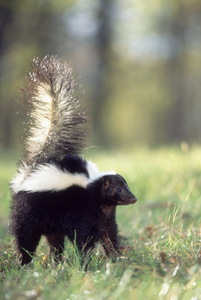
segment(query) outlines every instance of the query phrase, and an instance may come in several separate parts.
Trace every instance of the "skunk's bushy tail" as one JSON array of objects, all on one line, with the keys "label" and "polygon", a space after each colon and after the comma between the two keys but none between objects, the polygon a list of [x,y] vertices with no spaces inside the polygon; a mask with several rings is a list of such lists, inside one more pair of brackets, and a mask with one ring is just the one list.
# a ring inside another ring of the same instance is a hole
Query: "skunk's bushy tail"
[{"label": "skunk's bushy tail", "polygon": [[87,120],[83,107],[80,102],[80,97],[75,94],[76,79],[69,64],[55,56],[48,55],[41,59],[37,57],[32,60],[32,72],[28,73],[27,78],[27,84],[23,90],[23,98],[28,107],[29,125],[28,123],[25,151],[25,161],[30,162],[44,161],[56,157],[60,157],[66,154],[77,154],[81,151],[85,144],[86,128],[85,124]]}]

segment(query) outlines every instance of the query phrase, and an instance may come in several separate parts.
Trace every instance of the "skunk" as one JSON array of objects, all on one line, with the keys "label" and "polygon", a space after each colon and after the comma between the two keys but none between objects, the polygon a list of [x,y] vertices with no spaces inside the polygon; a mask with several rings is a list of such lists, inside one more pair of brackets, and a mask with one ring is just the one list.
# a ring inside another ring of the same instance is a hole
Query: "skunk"
[{"label": "skunk", "polygon": [[12,197],[10,219],[11,217],[11,231],[15,239],[20,261],[22,265],[30,263],[34,255],[42,234],[46,237],[50,247],[50,253],[60,262],[64,249],[64,240],[66,236],[84,256],[94,248],[96,243],[100,242],[108,256],[120,253],[118,240],[116,218],[116,205],[123,205],[132,204],[137,201],[136,197],[132,194],[124,178],[113,171],[105,172],[99,172],[95,164],[82,158],[80,154],[84,146],[87,130],[86,126],[87,120],[80,98],[75,93],[76,79],[69,64],[56,56],[47,55],[43,59],[35,58],[32,62],[32,72],[27,74],[27,83],[23,91],[23,99],[28,108],[28,115],[30,119],[26,129],[27,133],[23,158],[20,163],[16,174],[11,183],[11,189]]}]

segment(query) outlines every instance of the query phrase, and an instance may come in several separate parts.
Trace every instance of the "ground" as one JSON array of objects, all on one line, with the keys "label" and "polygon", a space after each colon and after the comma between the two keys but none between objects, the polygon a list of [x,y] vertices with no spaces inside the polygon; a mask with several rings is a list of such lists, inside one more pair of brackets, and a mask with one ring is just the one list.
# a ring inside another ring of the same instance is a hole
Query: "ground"
[{"label": "ground", "polygon": [[17,155],[10,153],[0,153],[0,299],[38,299],[42,300],[65,299],[75,300],[130,299],[144,299],[197,300],[201,299],[201,192],[201,147],[177,147],[154,149],[137,148],[126,150],[112,151],[86,150],[85,156],[95,161],[101,170],[113,169],[125,177],[131,189],[138,199],[137,204],[117,208],[117,221],[122,244],[126,245],[122,255],[114,262],[104,258],[97,248],[87,271],[82,270],[77,251],[66,241],[65,261],[57,266],[48,258],[48,249],[44,240],[42,240],[33,264],[28,267],[20,268],[16,261],[16,254],[13,239],[8,232],[9,209],[10,199],[9,182],[15,171]]}]

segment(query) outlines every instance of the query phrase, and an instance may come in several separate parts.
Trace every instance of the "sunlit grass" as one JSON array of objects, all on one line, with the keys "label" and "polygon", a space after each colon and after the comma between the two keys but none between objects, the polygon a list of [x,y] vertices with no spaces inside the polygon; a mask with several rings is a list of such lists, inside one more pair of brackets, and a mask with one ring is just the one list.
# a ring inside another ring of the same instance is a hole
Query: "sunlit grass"
[{"label": "sunlit grass", "polygon": [[13,241],[8,232],[7,224],[8,220],[10,195],[9,190],[9,182],[15,171],[16,158],[11,155],[1,155],[0,160],[0,260],[0,298],[5,299],[96,299],[170,299],[179,300],[200,299],[201,291],[201,218],[200,214],[201,208],[201,148],[196,147],[189,150],[176,147],[152,150],[146,149],[133,149],[128,151],[108,152],[95,149],[87,150],[85,156],[96,162],[100,170],[113,169],[125,177],[131,189],[138,198],[138,202],[134,205],[117,208],[117,220],[122,243],[128,246],[122,256],[115,262],[105,259],[99,252],[95,250],[87,272],[81,268],[78,254],[70,244],[66,243],[65,258],[63,264],[56,265],[47,258],[48,250],[46,243],[43,239],[32,266],[19,268],[16,262],[16,255]]}]

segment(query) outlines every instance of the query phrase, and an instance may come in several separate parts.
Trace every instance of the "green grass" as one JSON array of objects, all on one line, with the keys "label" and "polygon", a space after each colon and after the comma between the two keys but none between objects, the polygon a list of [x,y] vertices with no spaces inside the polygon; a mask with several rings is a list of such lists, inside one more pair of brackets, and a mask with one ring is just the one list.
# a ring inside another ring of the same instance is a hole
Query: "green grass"
[{"label": "green grass", "polygon": [[142,149],[134,149],[117,153],[111,152],[101,152],[95,149],[86,151],[86,156],[96,162],[101,170],[114,169],[125,177],[138,200],[137,204],[124,207],[117,207],[117,220],[123,243],[129,246],[126,252],[114,262],[104,258],[96,251],[89,265],[89,269],[86,273],[81,268],[78,255],[70,244],[66,243],[65,259],[62,264],[56,265],[45,258],[48,252],[47,244],[43,240],[37,251],[37,255],[34,259],[34,265],[21,268],[16,264],[16,255],[13,240],[8,231],[8,221],[10,197],[8,184],[15,171],[15,158],[9,154],[1,153],[0,158],[0,299],[48,299],[69,300],[136,299],[164,299],[177,300],[201,299],[201,200],[201,147],[195,147],[187,151],[175,147],[154,150]]}]

